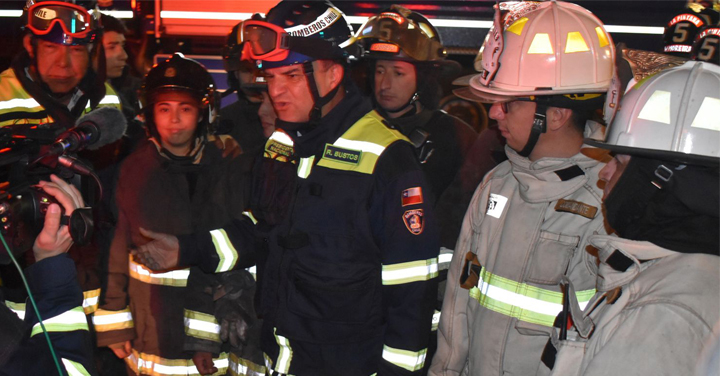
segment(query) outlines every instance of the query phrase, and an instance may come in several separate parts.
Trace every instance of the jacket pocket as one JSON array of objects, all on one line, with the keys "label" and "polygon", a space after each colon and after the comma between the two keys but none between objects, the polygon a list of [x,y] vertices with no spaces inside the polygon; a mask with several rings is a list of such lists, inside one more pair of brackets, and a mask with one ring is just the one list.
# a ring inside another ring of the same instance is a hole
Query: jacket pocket
[{"label": "jacket pocket", "polygon": [[539,238],[531,257],[531,262],[529,263],[526,281],[528,282],[549,285],[554,285],[559,284],[561,278],[566,272],[569,263],[580,241],[580,237],[567,235],[558,234],[546,231],[541,231]]},{"label": "jacket pocket", "polygon": [[295,267],[293,271],[288,298],[288,309],[296,315],[307,318],[342,324],[357,324],[366,323],[376,302],[380,278],[371,274],[354,278],[321,277],[315,273]]}]

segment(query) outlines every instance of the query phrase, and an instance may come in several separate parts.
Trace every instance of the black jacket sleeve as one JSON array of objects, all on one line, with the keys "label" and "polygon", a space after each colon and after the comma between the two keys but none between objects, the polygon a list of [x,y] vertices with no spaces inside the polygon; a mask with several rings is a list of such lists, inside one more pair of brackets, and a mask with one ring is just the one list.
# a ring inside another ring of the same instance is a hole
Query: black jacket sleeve
[{"label": "black jacket sleeve", "polygon": [[[27,268],[25,272],[39,312],[52,342],[57,359],[64,374],[96,375],[93,358],[93,349],[86,319],[82,306],[83,294],[77,282],[75,267],[73,261],[64,254],[42,260]],[[23,340],[8,362],[2,366],[2,373],[10,375],[27,375],[54,374],[55,364],[35,311],[28,305],[24,322],[24,333]]]}]

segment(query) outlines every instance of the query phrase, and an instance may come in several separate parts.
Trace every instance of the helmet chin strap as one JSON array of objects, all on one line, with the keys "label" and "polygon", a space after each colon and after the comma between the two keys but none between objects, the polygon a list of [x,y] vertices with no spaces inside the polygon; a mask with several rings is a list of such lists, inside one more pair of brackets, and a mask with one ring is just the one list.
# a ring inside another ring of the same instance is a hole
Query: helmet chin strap
[{"label": "helmet chin strap", "polygon": [[530,155],[537,143],[541,134],[547,132],[547,124],[546,115],[548,107],[548,100],[540,99],[543,97],[537,97],[536,102],[536,108],[534,116],[532,128],[527,142],[521,151],[517,151],[519,155],[526,158]]},{"label": "helmet chin strap", "polygon": [[403,112],[409,108],[414,108],[415,104],[419,98],[419,95],[416,91],[407,102],[403,105],[398,108],[400,109],[393,110],[383,107],[378,104],[385,112],[392,115]]},{"label": "helmet chin strap", "polygon": [[310,114],[310,123],[317,124],[322,116],[322,108],[333,99],[339,90],[340,84],[337,85],[324,96],[320,96],[316,81],[314,75],[314,70],[312,62],[305,62],[303,65],[303,69],[308,81],[310,90],[313,98],[313,107]]}]

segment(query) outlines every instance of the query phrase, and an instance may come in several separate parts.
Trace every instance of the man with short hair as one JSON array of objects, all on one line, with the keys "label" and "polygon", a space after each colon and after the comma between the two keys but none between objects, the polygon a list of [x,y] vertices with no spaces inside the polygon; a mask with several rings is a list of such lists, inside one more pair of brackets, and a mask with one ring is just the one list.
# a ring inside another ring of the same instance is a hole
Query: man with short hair
[{"label": "man with short hair", "polygon": [[[401,133],[388,127],[349,80],[345,65],[347,53],[340,48],[352,43],[352,33],[342,13],[327,1],[283,1],[268,13],[266,22],[249,20],[244,23],[246,46],[252,58],[261,63],[268,81],[268,92],[278,116],[277,129],[268,140],[251,208],[258,224],[255,228],[246,220],[210,232],[176,237],[149,232],[145,233],[156,240],[138,248],[138,256],[154,269],[177,265],[199,264],[203,270],[217,272],[258,264],[259,315],[263,316],[262,347],[271,374],[316,375],[419,375],[424,365],[437,286],[438,233],[424,177],[411,144]],[[278,43],[281,39],[288,42],[287,46]]]},{"label": "man with short hair", "polygon": [[465,219],[450,267],[438,336],[438,348],[430,369],[430,375],[535,375],[545,346],[562,307],[565,279],[572,281],[579,301],[586,302],[595,294],[596,269],[595,258],[585,250],[589,235],[606,232],[600,206],[601,193],[596,184],[602,163],[580,153],[586,128],[601,128],[585,121],[601,106],[613,76],[614,47],[600,20],[580,6],[559,1],[500,3],[496,11],[494,26],[481,50],[482,73],[470,79],[470,86],[459,92],[473,100],[493,103],[488,116],[497,120],[500,131],[507,142],[505,150],[509,159],[488,173],[476,191]]}]

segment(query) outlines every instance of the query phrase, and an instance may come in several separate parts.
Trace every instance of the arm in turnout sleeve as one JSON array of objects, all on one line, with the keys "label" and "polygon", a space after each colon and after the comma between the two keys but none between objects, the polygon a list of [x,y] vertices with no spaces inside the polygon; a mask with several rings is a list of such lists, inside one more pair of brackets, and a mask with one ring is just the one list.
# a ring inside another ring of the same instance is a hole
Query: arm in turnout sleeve
[{"label": "arm in turnout sleeve", "polygon": [[220,285],[220,275],[203,273],[198,267],[191,267],[186,291],[184,309],[185,335],[184,350],[191,352],[206,352],[215,354],[219,354],[221,349],[220,328],[214,314],[214,307],[213,294],[214,288]]},{"label": "arm in turnout sleeve", "polygon": [[481,199],[485,196],[482,183],[473,196],[463,223],[448,273],[444,298],[438,331],[438,340],[437,351],[432,360],[429,375],[436,376],[456,376],[460,375],[466,363],[469,345],[468,337],[469,329],[467,323],[467,307],[469,296],[469,291],[460,286],[460,278],[462,269],[465,265],[466,254],[473,249],[472,241],[477,223],[479,223],[483,214],[482,209],[488,204]]},{"label": "arm in turnout sleeve", "polygon": [[199,266],[205,273],[219,273],[237,269],[244,269],[255,265],[255,242],[253,221],[247,217],[239,219],[233,219],[232,222],[220,228],[207,232],[178,236],[180,250],[178,264],[188,266]]},{"label": "arm in turnout sleeve", "polygon": [[104,291],[104,302],[93,316],[93,322],[97,335],[97,346],[102,347],[131,340],[135,338],[134,322],[129,305],[128,289],[129,279],[129,226],[127,217],[123,208],[119,206],[120,211],[118,221],[109,252],[108,263],[108,279],[106,291]]},{"label": "arm in turnout sleeve", "polygon": [[383,353],[378,375],[419,375],[422,371],[426,357],[437,290],[437,261],[439,245],[438,225],[432,211],[429,187],[409,144],[397,142],[386,150],[376,168],[376,185],[373,193],[370,212],[375,239],[382,253],[383,304],[387,322],[383,342]]},{"label": "arm in turnout sleeve", "polygon": [[[61,368],[69,375],[96,375],[93,356],[93,349],[86,319],[82,306],[83,294],[77,282],[74,262],[64,254],[43,259],[25,270],[30,288],[33,293],[38,309],[51,340]],[[56,367],[46,340],[34,310],[29,305],[25,316],[26,336],[18,349],[13,355],[8,363],[2,366],[3,374],[16,375],[55,374]]]}]

